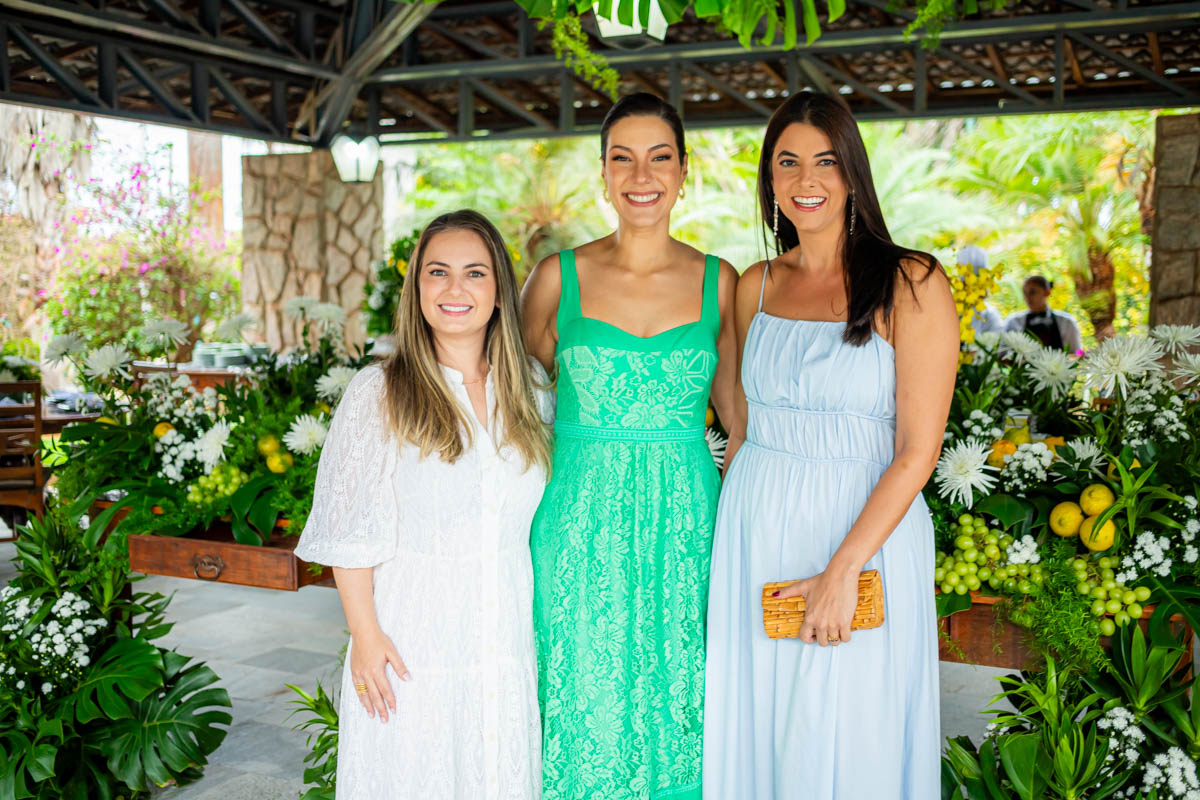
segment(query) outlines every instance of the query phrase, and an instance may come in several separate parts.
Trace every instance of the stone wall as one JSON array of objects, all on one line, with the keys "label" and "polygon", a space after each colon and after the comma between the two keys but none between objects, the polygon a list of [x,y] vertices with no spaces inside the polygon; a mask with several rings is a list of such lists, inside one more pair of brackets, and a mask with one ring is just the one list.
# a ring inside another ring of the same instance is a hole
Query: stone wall
[{"label": "stone wall", "polygon": [[373,263],[383,257],[381,169],[372,183],[342,183],[328,151],[242,157],[243,247],[242,297],[244,309],[261,317],[262,339],[275,350],[289,350],[298,344],[301,326],[283,315],[283,303],[291,297],[306,296],[341,305],[347,311],[346,342],[349,347],[363,344],[365,327],[360,314],[364,286]]},{"label": "stone wall", "polygon": [[1200,115],[1162,116],[1157,119],[1155,154],[1154,220],[1152,238],[1151,293],[1150,324],[1200,324]]}]

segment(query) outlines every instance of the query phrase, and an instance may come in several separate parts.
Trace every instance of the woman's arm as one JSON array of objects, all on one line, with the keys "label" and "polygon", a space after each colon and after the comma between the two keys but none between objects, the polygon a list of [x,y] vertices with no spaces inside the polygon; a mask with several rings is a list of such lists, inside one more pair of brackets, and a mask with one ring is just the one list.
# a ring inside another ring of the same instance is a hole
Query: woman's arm
[{"label": "woman's arm", "polygon": [[335,580],[352,639],[350,666],[355,685],[367,684],[367,693],[358,692],[358,697],[371,717],[378,713],[382,722],[387,722],[389,709],[395,711],[395,699],[389,682],[386,677],[386,668],[389,663],[400,680],[410,680],[410,674],[391,640],[382,630],[377,619],[373,598],[373,568],[333,568]]},{"label": "woman's arm", "polygon": [[548,373],[552,374],[557,340],[556,319],[561,293],[561,275],[558,253],[544,258],[527,277],[522,293],[523,333],[527,352],[538,360]]},{"label": "woman's arm", "polygon": [[782,590],[781,596],[805,595],[807,606],[805,623],[800,636],[805,641],[826,645],[831,637],[842,642],[850,641],[850,627],[857,600],[857,587],[860,571],[896,528],[937,464],[954,389],[959,349],[958,321],[948,281],[940,267],[921,280],[922,267],[906,266],[914,277],[913,291],[897,287],[894,317],[897,424],[894,459],[874,488],[863,509],[823,573]]},{"label": "woman's arm", "polygon": [[757,309],[757,303],[763,275],[763,261],[747,269],[737,280],[735,300],[735,340],[736,356],[733,361],[732,415],[727,425],[729,440],[726,450],[725,469],[727,473],[733,459],[745,440],[748,412],[747,401],[741,379],[744,350],[749,328]]},{"label": "woman's arm", "polygon": [[735,405],[736,379],[740,349],[738,343],[735,318],[736,293],[738,278],[736,270],[727,262],[721,260],[718,281],[718,302],[720,317],[720,328],[717,343],[718,361],[714,375],[710,403],[729,432],[737,412]]}]

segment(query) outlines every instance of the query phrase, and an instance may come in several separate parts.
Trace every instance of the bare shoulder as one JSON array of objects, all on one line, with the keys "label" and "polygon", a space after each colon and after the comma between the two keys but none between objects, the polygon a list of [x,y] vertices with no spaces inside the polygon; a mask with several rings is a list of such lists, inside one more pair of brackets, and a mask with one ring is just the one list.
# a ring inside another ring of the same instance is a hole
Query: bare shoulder
[{"label": "bare shoulder", "polygon": [[[898,310],[909,313],[940,309],[946,303],[953,304],[949,280],[942,265],[932,256],[924,257],[910,256],[901,259],[898,269],[905,279],[904,283],[912,291],[897,291],[895,297],[896,306]],[[929,302],[934,304],[932,308],[928,307]]]},{"label": "bare shoulder", "polygon": [[759,261],[746,268],[738,278],[737,286],[737,290],[739,298],[745,293],[750,292],[752,288],[756,298],[763,279],[766,261]]},{"label": "bare shoulder", "polygon": [[528,298],[557,296],[561,291],[561,271],[559,253],[554,253],[542,259],[530,272],[526,279],[523,292]]}]

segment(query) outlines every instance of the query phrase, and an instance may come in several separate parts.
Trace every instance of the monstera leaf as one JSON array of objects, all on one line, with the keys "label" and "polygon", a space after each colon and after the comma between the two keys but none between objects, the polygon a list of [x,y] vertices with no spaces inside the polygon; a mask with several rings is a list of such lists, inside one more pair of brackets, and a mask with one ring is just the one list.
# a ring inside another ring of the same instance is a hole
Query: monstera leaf
[{"label": "monstera leaf", "polygon": [[86,673],[74,692],[65,698],[59,712],[59,718],[84,723],[103,717],[121,719],[131,717],[130,701],[139,701],[147,697],[162,685],[163,660],[157,647],[142,638],[118,639]]},{"label": "monstera leaf", "polygon": [[213,687],[219,677],[207,666],[172,651],[162,651],[165,678],[163,687],[132,704],[132,715],[107,726],[102,733],[101,752],[107,757],[109,768],[116,777],[133,789],[150,790],[153,785],[161,786],[207,763],[207,756],[221,744],[228,731],[218,726],[231,724],[232,716],[225,709],[232,707],[227,690]]}]

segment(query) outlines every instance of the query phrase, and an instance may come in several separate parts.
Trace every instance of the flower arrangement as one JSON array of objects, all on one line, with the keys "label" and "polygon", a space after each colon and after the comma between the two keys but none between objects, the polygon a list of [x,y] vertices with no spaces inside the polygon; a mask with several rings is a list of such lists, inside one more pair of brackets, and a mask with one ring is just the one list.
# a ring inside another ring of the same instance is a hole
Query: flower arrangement
[{"label": "flower arrangement", "polygon": [[419,229],[396,239],[390,244],[386,257],[376,265],[373,275],[364,288],[365,295],[362,307],[367,326],[368,337],[388,335],[392,333],[399,299],[410,261],[413,255],[420,233]]}]

